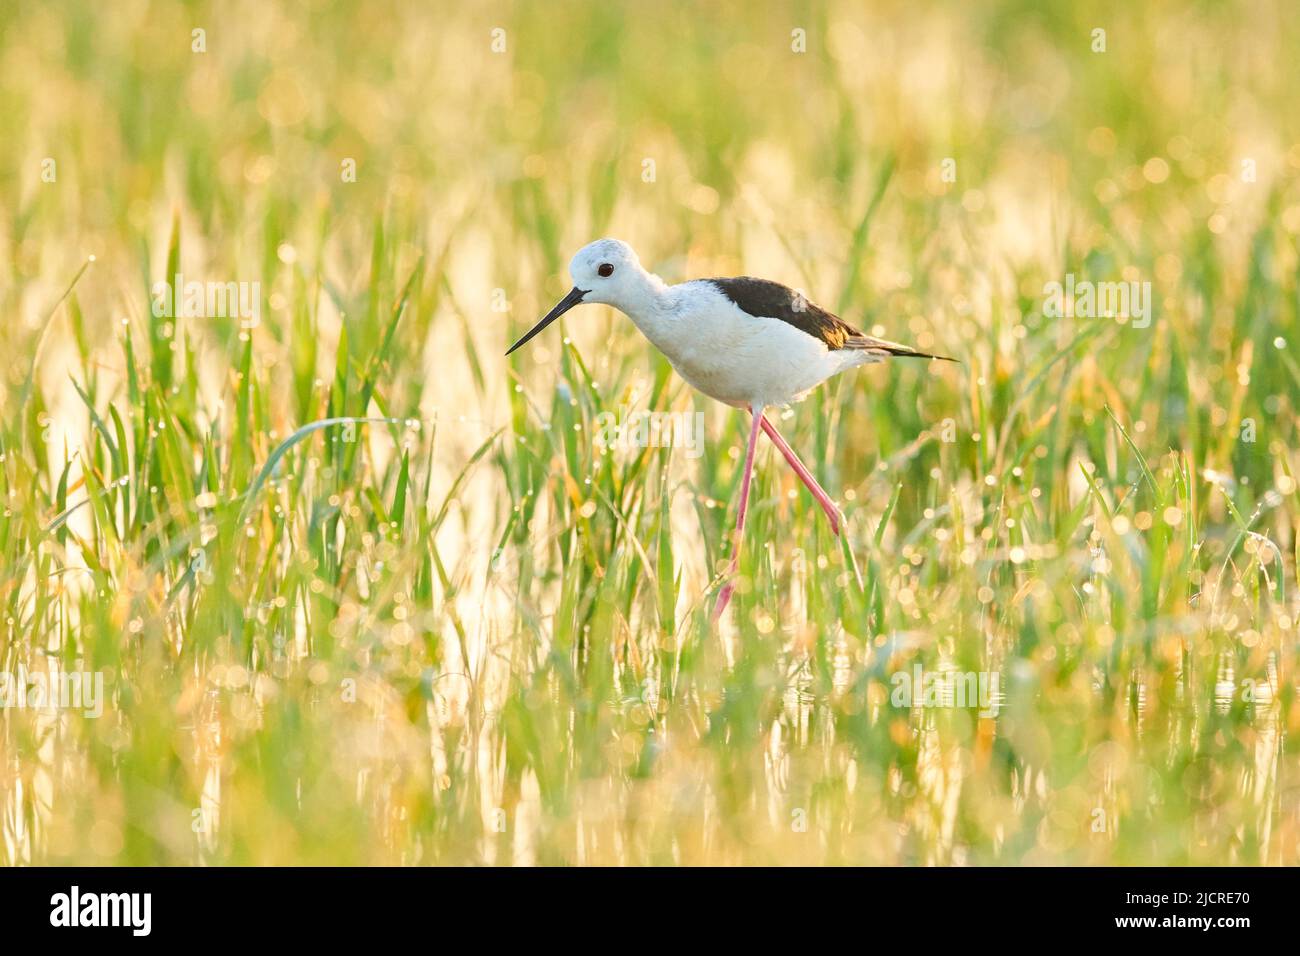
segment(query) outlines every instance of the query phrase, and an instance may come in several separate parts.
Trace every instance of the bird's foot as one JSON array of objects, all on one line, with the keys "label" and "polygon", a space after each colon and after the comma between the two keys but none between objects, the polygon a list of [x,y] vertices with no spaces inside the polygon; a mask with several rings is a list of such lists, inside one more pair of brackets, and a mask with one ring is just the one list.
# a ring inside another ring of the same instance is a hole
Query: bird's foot
[{"label": "bird's foot", "polygon": [[734,591],[734,582],[729,580],[722,588],[719,592],[711,617],[711,622],[716,623],[719,619],[726,608]]},{"label": "bird's foot", "polygon": [[833,533],[836,537],[840,535],[840,513],[837,507],[832,503],[822,503],[823,510],[829,521]]}]

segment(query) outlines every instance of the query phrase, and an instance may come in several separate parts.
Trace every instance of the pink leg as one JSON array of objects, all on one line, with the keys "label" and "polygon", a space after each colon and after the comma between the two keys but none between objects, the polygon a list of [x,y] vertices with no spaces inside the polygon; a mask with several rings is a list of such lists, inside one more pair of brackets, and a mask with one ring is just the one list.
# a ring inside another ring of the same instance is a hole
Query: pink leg
[{"label": "pink leg", "polygon": [[839,535],[839,512],[834,502],[824,490],[773,425],[763,417],[761,423],[763,429],[778,448],[787,461],[821,506],[829,520],[834,534]]},{"label": "pink leg", "polygon": [[739,500],[732,559],[727,573],[729,578],[719,593],[712,615],[712,620],[716,621],[726,608],[734,589],[734,583],[730,578],[736,573],[740,554],[755,453],[760,425],[765,421],[762,407],[751,408],[753,419],[743,474]]}]

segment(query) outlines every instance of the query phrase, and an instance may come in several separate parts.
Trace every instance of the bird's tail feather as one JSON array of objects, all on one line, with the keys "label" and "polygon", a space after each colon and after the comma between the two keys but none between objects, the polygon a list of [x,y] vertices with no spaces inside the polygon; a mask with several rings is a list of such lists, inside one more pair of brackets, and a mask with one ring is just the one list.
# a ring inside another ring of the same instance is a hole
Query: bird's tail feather
[{"label": "bird's tail feather", "polygon": [[890,350],[890,354],[897,357],[908,357],[947,361],[961,364],[961,360],[952,357],[935,354],[921,352],[909,349],[901,350]]},{"label": "bird's tail feather", "polygon": [[896,357],[920,358],[955,362],[960,364],[960,360],[946,356],[921,352],[904,345],[868,336],[855,336],[846,340],[844,347],[882,353]]}]

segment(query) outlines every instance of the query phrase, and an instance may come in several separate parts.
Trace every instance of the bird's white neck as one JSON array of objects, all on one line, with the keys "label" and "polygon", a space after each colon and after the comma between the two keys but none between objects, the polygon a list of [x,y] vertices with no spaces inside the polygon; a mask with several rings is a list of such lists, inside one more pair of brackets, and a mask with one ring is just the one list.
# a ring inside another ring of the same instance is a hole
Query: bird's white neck
[{"label": "bird's white neck", "polygon": [[608,303],[626,314],[644,335],[653,342],[657,338],[656,334],[668,318],[674,306],[675,298],[672,294],[673,287],[668,285],[659,276],[641,269],[635,276],[630,276],[615,295],[610,296]]}]

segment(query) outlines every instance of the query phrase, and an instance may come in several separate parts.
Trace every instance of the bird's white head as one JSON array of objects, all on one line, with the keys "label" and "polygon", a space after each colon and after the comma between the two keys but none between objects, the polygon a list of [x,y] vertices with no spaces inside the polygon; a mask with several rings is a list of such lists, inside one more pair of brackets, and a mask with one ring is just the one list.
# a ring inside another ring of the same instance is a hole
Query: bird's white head
[{"label": "bird's white head", "polygon": [[576,253],[570,263],[570,274],[575,286],[546,316],[507,351],[507,355],[519,348],[566,312],[581,303],[597,303],[611,305],[627,313],[633,313],[650,301],[662,286],[662,282],[645,270],[631,246],[621,240],[606,238],[589,243]]},{"label": "bird's white head", "polygon": [[619,308],[641,290],[645,273],[635,252],[628,244],[619,240],[607,238],[594,241],[578,251],[570,261],[570,274],[576,288],[585,290],[583,301],[613,305]]}]

